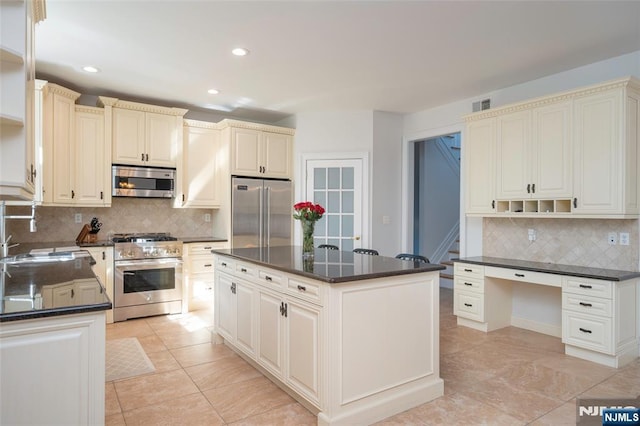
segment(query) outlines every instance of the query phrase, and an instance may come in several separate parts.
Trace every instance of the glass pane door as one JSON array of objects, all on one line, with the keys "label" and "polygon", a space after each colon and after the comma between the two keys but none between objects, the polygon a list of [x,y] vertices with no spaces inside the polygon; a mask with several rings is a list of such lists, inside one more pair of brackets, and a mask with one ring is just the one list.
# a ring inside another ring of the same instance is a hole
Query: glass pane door
[{"label": "glass pane door", "polygon": [[307,160],[307,199],[322,205],[326,211],[325,215],[315,225],[314,242],[316,247],[321,244],[330,244],[338,246],[340,250],[349,251],[361,246],[362,184],[362,169],[361,160],[351,159],[347,160]]}]

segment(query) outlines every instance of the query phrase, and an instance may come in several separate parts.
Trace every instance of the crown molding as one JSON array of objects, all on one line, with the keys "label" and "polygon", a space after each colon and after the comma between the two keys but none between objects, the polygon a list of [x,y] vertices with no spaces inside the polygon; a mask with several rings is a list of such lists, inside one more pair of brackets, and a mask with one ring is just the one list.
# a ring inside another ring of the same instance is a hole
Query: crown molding
[{"label": "crown molding", "polygon": [[626,78],[614,80],[599,84],[537,98],[496,108],[470,114],[463,117],[466,122],[470,122],[531,109],[570,100],[581,97],[588,96],[611,90],[623,88],[629,88],[633,90],[640,90],[640,80],[634,77],[626,77]]},{"label": "crown molding", "polygon": [[48,93],[60,95],[75,101],[79,98],[81,94],[72,90],[58,85],[53,83],[48,83],[44,86],[45,88],[45,92]]},{"label": "crown molding", "polygon": [[220,130],[221,128],[218,123],[208,122],[190,119],[184,119],[183,122],[184,127],[199,128],[207,129]]},{"label": "crown molding", "polygon": [[104,109],[102,108],[83,105],[75,105],[75,111],[78,112],[89,113],[99,115],[104,115]]},{"label": "crown molding", "polygon": [[177,116],[181,117],[189,111],[186,109],[159,106],[128,101],[122,100],[115,98],[99,97],[99,102],[105,105],[117,108],[153,113]]},{"label": "crown molding", "polygon": [[282,134],[289,135],[293,136],[295,133],[295,129],[263,124],[236,120],[230,119],[224,119],[218,123],[221,129],[228,128],[240,128],[254,130],[265,131],[269,132]]},{"label": "crown molding", "polygon": [[34,25],[46,19],[46,7],[45,0],[32,0],[33,9],[32,10],[33,19]]}]

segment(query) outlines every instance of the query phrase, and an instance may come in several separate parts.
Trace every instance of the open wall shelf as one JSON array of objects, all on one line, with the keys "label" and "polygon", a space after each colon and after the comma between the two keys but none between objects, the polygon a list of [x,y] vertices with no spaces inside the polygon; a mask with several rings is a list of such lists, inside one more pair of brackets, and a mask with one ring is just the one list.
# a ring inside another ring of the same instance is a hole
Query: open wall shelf
[{"label": "open wall shelf", "polygon": [[496,213],[516,216],[520,214],[526,214],[555,215],[571,213],[572,210],[571,199],[542,199],[538,200],[530,199],[525,200],[501,200],[496,202]]}]

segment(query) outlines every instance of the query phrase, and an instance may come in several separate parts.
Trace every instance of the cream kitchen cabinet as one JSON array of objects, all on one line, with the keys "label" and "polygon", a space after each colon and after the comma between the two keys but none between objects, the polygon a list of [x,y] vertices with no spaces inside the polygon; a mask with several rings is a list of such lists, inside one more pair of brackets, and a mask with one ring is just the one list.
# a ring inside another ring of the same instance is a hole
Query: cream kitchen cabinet
[{"label": "cream kitchen cabinet", "polygon": [[0,332],[0,396],[0,425],[28,424],[104,425],[105,413],[105,317],[104,312],[90,312],[81,314],[67,315],[1,323]]},{"label": "cream kitchen cabinet", "polygon": [[37,167],[35,140],[35,59],[34,38],[35,24],[45,18],[45,8],[43,0],[0,1],[0,97],[0,133],[1,137],[0,150],[0,200],[34,200],[36,181],[40,172]]},{"label": "cream kitchen cabinet", "polygon": [[[87,247],[83,249],[88,251],[96,262],[92,269],[100,282],[105,289],[109,300],[113,303],[114,299],[113,254],[113,247]],[[107,323],[113,323],[113,309],[105,311]]]},{"label": "cream kitchen cabinet", "polygon": [[231,120],[224,120],[220,123],[223,127],[223,139],[228,140],[230,153],[230,171],[231,175],[281,178],[292,178],[293,130],[284,128],[247,123]]},{"label": "cream kitchen cabinet", "polygon": [[183,284],[184,288],[183,295],[188,295],[182,299],[185,305],[183,309],[184,312],[202,309],[213,309],[214,305],[214,290],[215,286],[214,282],[215,260],[214,256],[211,251],[213,249],[223,249],[229,246],[229,242],[200,242],[198,243],[185,243],[183,256],[184,266],[183,272],[184,276]]},{"label": "cream kitchen cabinet", "polygon": [[181,200],[184,207],[219,208],[221,203],[222,183],[218,181],[221,177],[221,162],[224,155],[220,153],[221,137],[221,131],[215,127],[215,124],[191,120],[184,120],[184,142],[182,150],[182,166],[181,170],[182,190]]},{"label": "cream kitchen cabinet", "polygon": [[44,205],[105,206],[110,205],[111,200],[109,188],[109,166],[108,153],[109,147],[105,140],[104,125],[104,111],[100,108],[75,105],[75,101],[80,94],[54,84],[47,84],[44,90],[43,127],[43,170],[42,199]]},{"label": "cream kitchen cabinet", "polygon": [[640,188],[639,184],[640,150],[640,82],[633,80],[622,80],[617,84],[612,84],[610,89],[596,92],[575,100],[574,180],[573,212],[604,217],[637,217],[640,212]]},{"label": "cream kitchen cabinet", "polygon": [[536,198],[570,198],[572,194],[571,155],[571,123],[572,105],[571,100],[559,103],[498,116],[497,149],[497,182],[496,199],[501,200]]},{"label": "cream kitchen cabinet", "polygon": [[183,109],[156,106],[120,100],[115,98],[99,97],[100,104],[105,107],[106,127],[110,129],[112,140],[112,163],[118,164],[165,167],[175,168],[182,139],[182,116],[188,111]]},{"label": "cream kitchen cabinet", "polygon": [[495,117],[482,120],[467,122],[465,134],[465,143],[462,158],[465,180],[465,205],[467,214],[489,214],[495,212],[495,143],[496,121]]},{"label": "cream kitchen cabinet", "polygon": [[319,351],[321,306],[317,306],[293,297],[289,297],[263,288],[258,288],[258,336],[257,361],[268,370],[315,405],[319,405]]},{"label": "cream kitchen cabinet", "polygon": [[256,344],[257,335],[255,318],[257,293],[255,287],[247,281],[219,271],[216,281],[216,300],[215,314],[218,325],[217,329],[221,336],[227,340],[250,357],[255,358]]}]

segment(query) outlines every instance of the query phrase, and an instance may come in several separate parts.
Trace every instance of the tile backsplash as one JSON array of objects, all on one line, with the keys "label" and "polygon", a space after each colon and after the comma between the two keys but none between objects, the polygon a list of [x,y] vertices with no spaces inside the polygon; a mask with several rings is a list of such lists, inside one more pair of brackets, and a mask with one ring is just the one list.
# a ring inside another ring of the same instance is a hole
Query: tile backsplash
[{"label": "tile backsplash", "polygon": [[[74,241],[84,224],[89,224],[94,216],[103,224],[98,235],[98,240],[106,240],[109,233],[154,232],[168,232],[181,238],[192,237],[224,237],[213,234],[213,224],[216,219],[216,209],[172,208],[173,200],[144,198],[113,198],[111,208],[67,207],[36,207],[37,232],[29,233],[29,220],[7,220],[7,235],[12,234],[12,242],[20,242],[24,243]],[[31,213],[30,207],[7,206],[7,215],[27,215]],[[74,220],[77,213],[82,214],[82,223],[78,224]],[[211,214],[211,222],[205,222],[205,214]]]},{"label": "tile backsplash", "polygon": [[[483,218],[483,255],[488,256],[583,266],[639,271],[640,248],[639,237],[639,220],[572,219],[552,219],[500,218]],[[607,236],[611,232],[628,232],[631,239],[628,246],[618,245],[608,245]],[[535,229],[537,239],[531,243],[528,239],[528,229]]]}]

